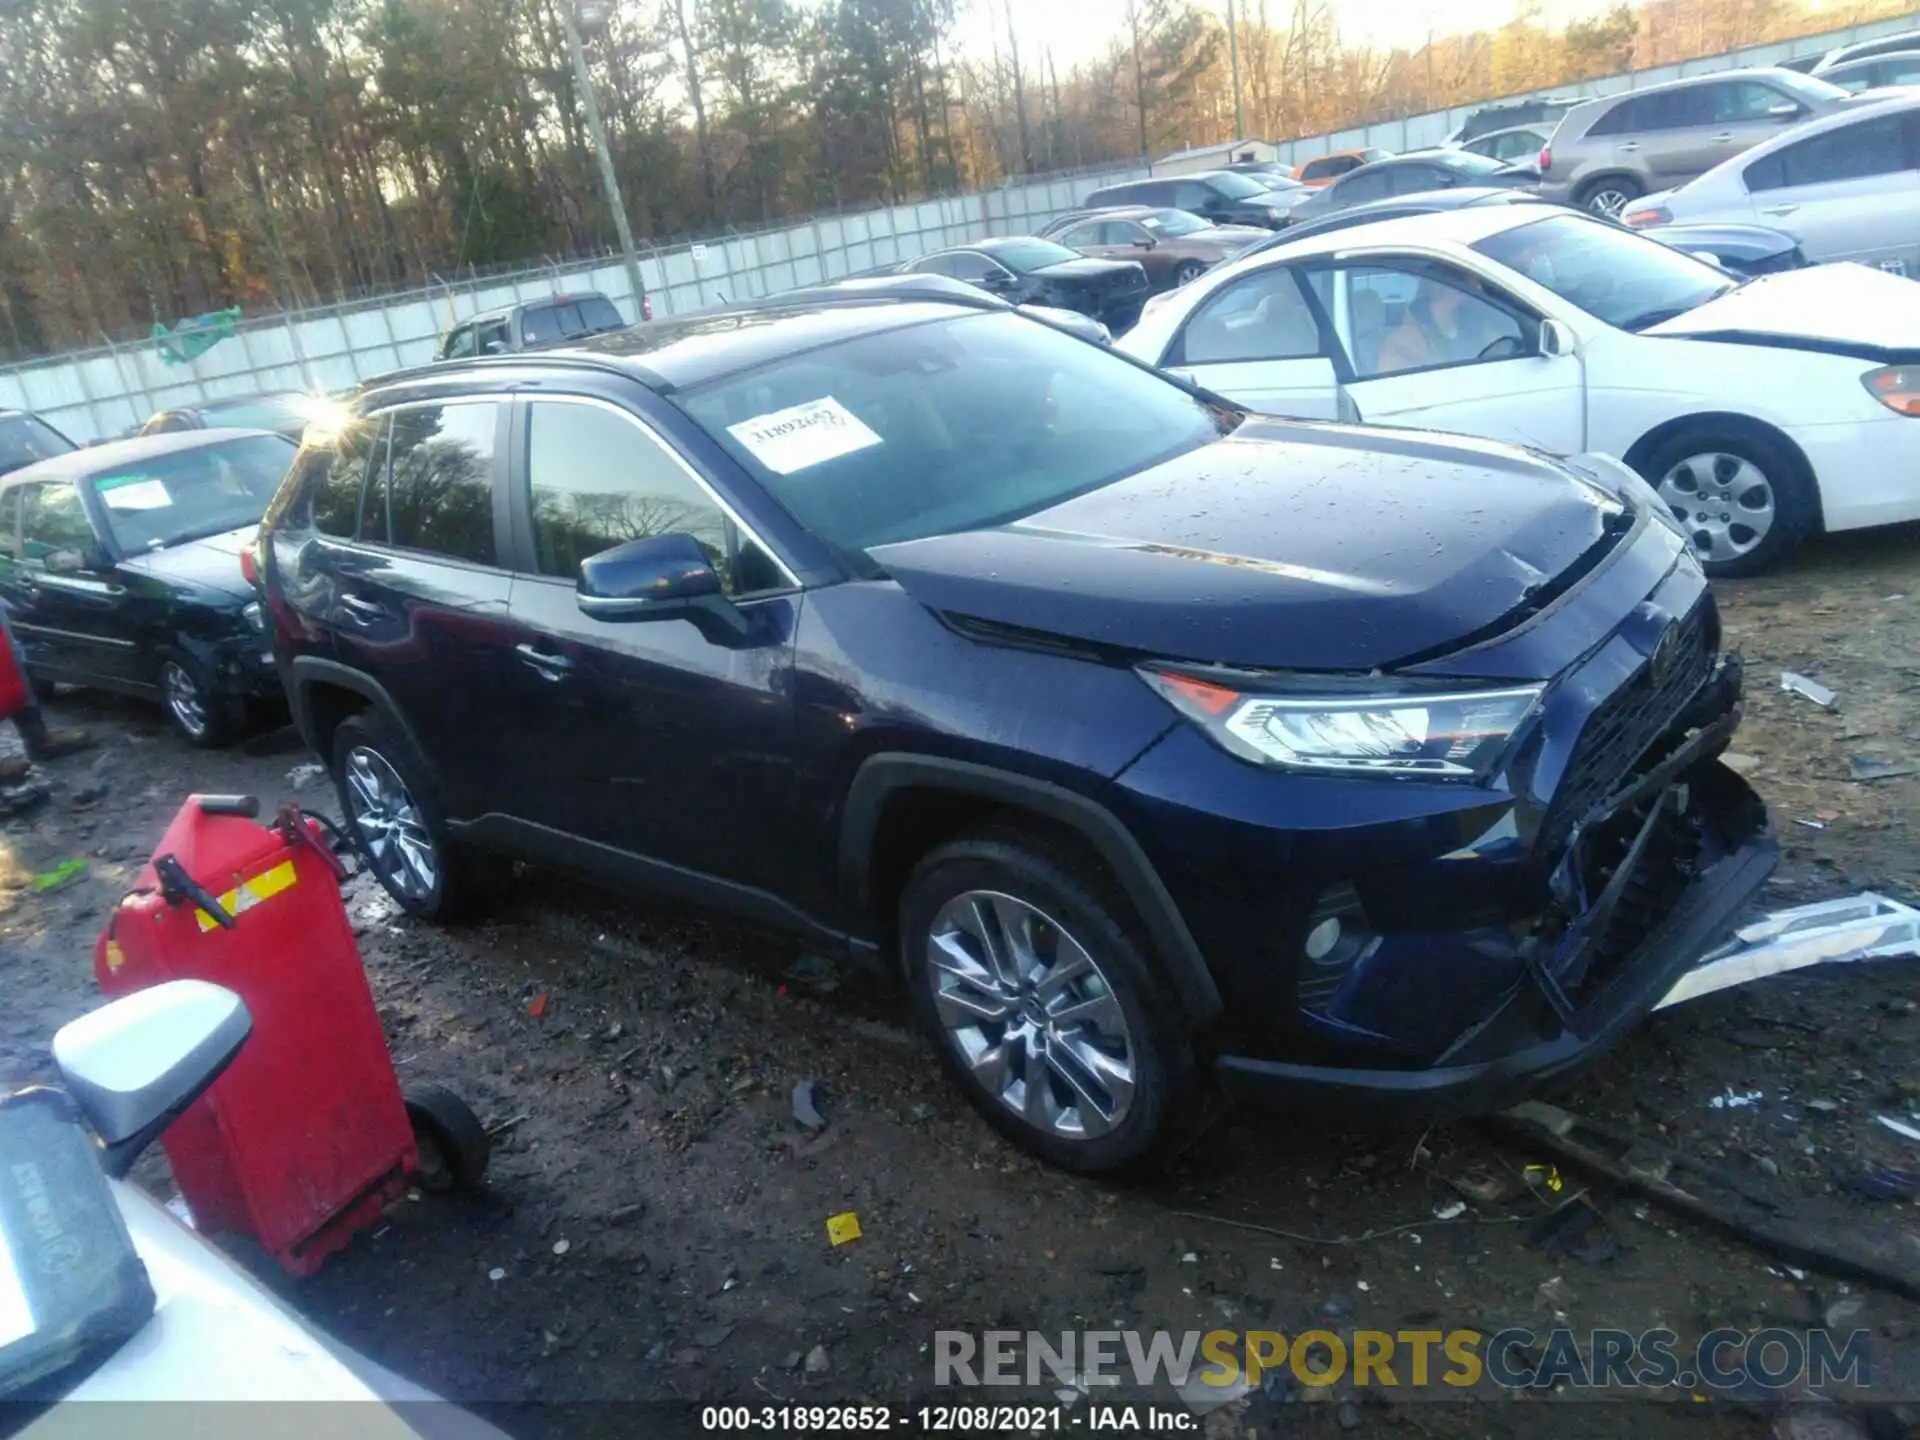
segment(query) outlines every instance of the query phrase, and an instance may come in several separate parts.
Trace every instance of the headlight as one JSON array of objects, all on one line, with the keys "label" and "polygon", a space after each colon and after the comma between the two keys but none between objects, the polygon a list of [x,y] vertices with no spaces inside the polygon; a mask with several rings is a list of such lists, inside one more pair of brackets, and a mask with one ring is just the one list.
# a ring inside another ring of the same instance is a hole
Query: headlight
[{"label": "headlight", "polygon": [[1920,418],[1920,366],[1888,366],[1868,372],[1863,378],[1863,382],[1870,393],[1885,406],[1903,415]]},{"label": "headlight", "polygon": [[1254,763],[1304,771],[1468,777],[1478,775],[1496,760],[1519,725],[1532,713],[1545,687],[1538,685],[1490,690],[1348,696],[1267,693],[1148,665],[1138,672],[1159,694],[1230,753]]},{"label": "headlight", "polygon": [[257,633],[265,633],[265,626],[263,610],[259,601],[249,603],[242,607],[241,614],[247,625]]}]

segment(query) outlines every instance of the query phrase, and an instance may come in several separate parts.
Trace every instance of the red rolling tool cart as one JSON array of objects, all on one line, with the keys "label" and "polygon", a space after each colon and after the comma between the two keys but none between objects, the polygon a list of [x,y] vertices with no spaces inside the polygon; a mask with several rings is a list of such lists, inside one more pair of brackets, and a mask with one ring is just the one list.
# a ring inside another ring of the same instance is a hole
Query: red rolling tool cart
[{"label": "red rolling tool cart", "polygon": [[448,1189],[479,1184],[487,1158],[487,1135],[468,1108],[444,1088],[426,1086],[402,1096],[339,888],[346,871],[335,851],[333,826],[290,807],[266,826],[252,797],[193,796],[179,811],[97,943],[94,968],[104,992],[116,996],[167,980],[195,977],[225,986],[243,996],[255,1020],[252,1037],[223,1076],[166,1131],[163,1142],[174,1176],[199,1230],[249,1236],[293,1274],[309,1274],[409,1187]]}]

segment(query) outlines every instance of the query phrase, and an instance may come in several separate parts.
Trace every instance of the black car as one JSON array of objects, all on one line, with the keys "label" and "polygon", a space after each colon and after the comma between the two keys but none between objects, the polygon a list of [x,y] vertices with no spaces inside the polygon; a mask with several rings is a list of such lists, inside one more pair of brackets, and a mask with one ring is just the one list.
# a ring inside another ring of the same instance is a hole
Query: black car
[{"label": "black car", "polygon": [[1390,157],[1352,170],[1293,208],[1292,221],[1297,226],[1358,204],[1422,192],[1463,187],[1486,188],[1520,188],[1537,182],[1537,172],[1464,151],[1440,149]]},{"label": "black car", "polygon": [[1463,144],[1500,131],[1525,126],[1544,126],[1550,130],[1568,110],[1581,102],[1576,99],[1554,99],[1550,98],[1507,102],[1481,107],[1471,112],[1465,121],[1449,138],[1449,144]]},{"label": "black car", "polygon": [[[1809,262],[1793,236],[1755,225],[1703,224],[1656,225],[1640,229],[1638,233],[1709,260],[1734,274],[1753,276],[1806,267]],[[1493,205],[1553,203],[1521,188],[1463,187],[1409,195],[1360,205],[1296,225],[1258,242],[1242,254],[1254,254],[1282,245],[1336,231],[1419,214]]]},{"label": "black car", "polygon": [[1251,225],[1274,230],[1285,223],[1299,197],[1299,182],[1277,180],[1269,185],[1246,175],[1222,170],[1176,177],[1142,180],[1106,187],[1091,193],[1082,201],[1082,210],[1095,210],[1126,206],[1181,209],[1217,225]]},{"label": "black car", "polygon": [[931,253],[901,267],[898,273],[939,275],[961,280],[1012,304],[1034,304],[1078,312],[1117,330],[1133,324],[1151,290],[1141,263],[1088,258],[1053,241],[1030,237],[986,240]]},{"label": "black car", "polygon": [[69,453],[79,448],[67,436],[32,412],[0,408],[0,475],[4,475],[41,460]]},{"label": "black car", "polygon": [[1427,433],[1294,423],[1261,417],[981,297],[902,292],[798,299],[653,326],[566,351],[433,366],[368,386],[331,445],[309,444],[262,524],[262,570],[295,722],[332,771],[345,815],[383,886],[410,915],[444,919],[489,893],[494,855],[527,857],[624,886],[703,900],[893,971],[951,1075],[994,1125],[1050,1161],[1089,1171],[1143,1164],[1192,1136],[1214,1085],[1276,1100],[1295,1115],[1344,1103],[1398,1115],[1497,1106],[1597,1058],[1723,937],[1775,862],[1763,807],[1718,757],[1735,732],[1741,683],[1699,562],[1661,499],[1625,465]]},{"label": "black car", "polygon": [[277,391],[229,397],[165,409],[146,420],[134,433],[144,436],[203,429],[271,430],[298,444],[307,425],[327,413],[331,403],[324,397],[298,391]]},{"label": "black car", "polygon": [[34,678],[106,689],[161,701],[176,730],[193,744],[212,747],[238,738],[256,711],[281,699],[260,604],[242,573],[239,556],[298,448],[281,435],[263,431],[197,430],[106,443],[22,468],[0,481],[0,592]]},{"label": "black car", "polygon": [[[451,328],[443,338],[437,355],[445,360],[508,353],[574,342],[589,336],[625,329],[627,323],[612,300],[601,292],[562,293],[478,315]],[[641,320],[652,319],[651,300],[643,300]]]}]

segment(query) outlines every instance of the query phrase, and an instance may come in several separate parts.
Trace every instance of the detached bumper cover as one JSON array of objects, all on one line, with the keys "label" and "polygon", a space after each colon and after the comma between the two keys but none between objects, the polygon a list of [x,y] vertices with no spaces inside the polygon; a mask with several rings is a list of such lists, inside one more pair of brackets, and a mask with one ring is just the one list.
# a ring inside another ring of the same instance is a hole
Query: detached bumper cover
[{"label": "detached bumper cover", "polygon": [[1560,936],[1530,957],[1527,976],[1429,1068],[1370,1069],[1298,1064],[1228,1054],[1214,1061],[1222,1087],[1255,1100],[1368,1111],[1400,1117],[1483,1112],[1506,1107],[1547,1083],[1590,1067],[1661,1001],[1679,979],[1726,939],[1778,862],[1778,853],[1761,804],[1744,782],[1709,757],[1726,742],[1722,727],[1712,727],[1601,810],[1610,816],[1650,803],[1648,830],[1662,807],[1681,805],[1705,832],[1709,856],[1660,921],[1632,952],[1600,974],[1588,973],[1612,905],[1646,856],[1631,850],[1612,880]]}]

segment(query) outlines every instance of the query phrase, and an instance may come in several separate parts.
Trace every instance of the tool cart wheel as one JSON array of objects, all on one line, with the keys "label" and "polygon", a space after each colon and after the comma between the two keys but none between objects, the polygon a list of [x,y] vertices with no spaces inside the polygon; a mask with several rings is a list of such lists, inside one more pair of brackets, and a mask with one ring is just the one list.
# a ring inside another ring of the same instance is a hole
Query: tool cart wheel
[{"label": "tool cart wheel", "polygon": [[425,1084],[407,1089],[404,1099],[419,1153],[419,1168],[413,1178],[422,1190],[437,1194],[476,1190],[482,1185],[491,1146],[487,1132],[469,1106],[454,1093],[439,1085]]}]

